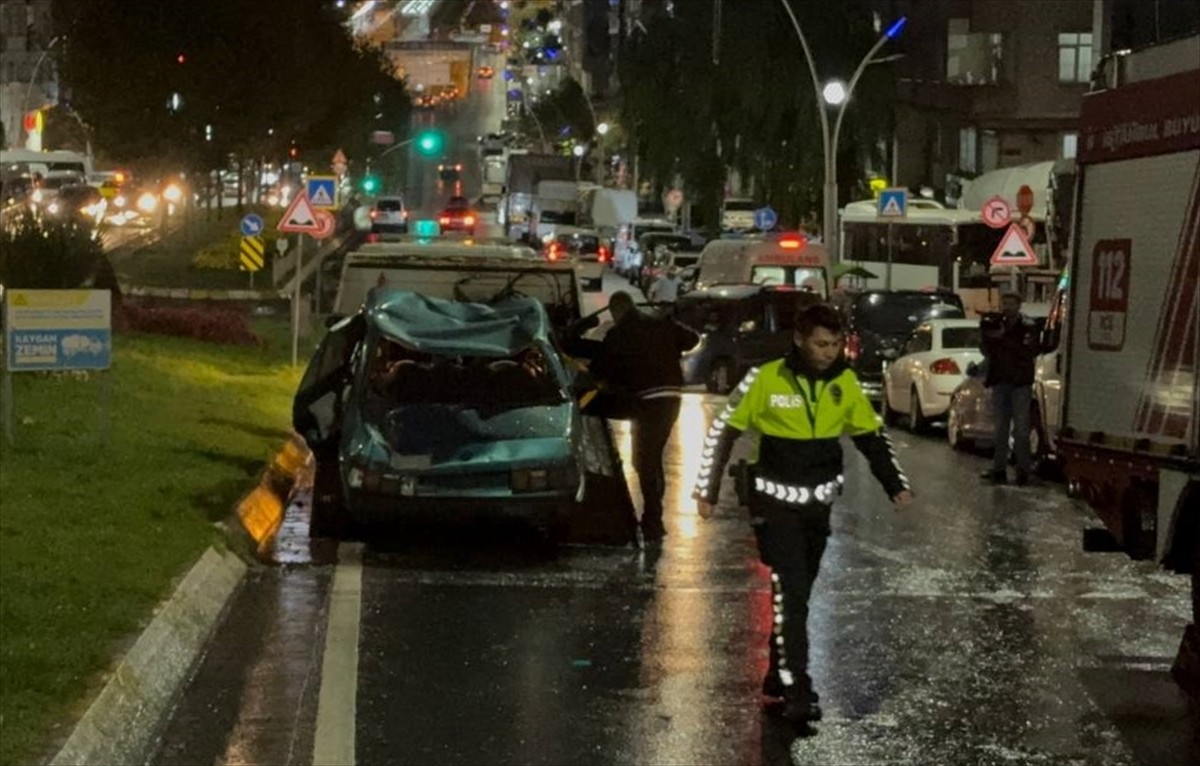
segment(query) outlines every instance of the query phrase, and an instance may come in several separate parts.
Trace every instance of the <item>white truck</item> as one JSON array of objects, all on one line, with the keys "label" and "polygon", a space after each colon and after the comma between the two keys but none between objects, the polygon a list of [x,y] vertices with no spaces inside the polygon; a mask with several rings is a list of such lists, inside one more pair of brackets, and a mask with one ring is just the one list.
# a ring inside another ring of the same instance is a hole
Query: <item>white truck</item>
[{"label": "white truck", "polygon": [[1183,688],[1200,700],[1200,415],[1198,411],[1200,350],[1200,35],[1108,58],[1102,66],[1103,88],[1084,97],[1081,118],[1070,295],[1064,327],[1065,355],[1062,425],[1057,444],[1069,490],[1089,503],[1105,526],[1084,533],[1084,549],[1123,551],[1133,558],[1152,560],[1175,572],[1191,574],[1193,621],[1187,628],[1172,672]]}]

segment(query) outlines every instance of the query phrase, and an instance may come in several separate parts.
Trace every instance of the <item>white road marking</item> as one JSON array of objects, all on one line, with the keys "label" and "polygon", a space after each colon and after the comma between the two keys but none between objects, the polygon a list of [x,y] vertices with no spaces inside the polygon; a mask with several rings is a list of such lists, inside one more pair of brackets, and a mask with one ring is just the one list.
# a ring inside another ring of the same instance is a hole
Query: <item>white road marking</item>
[{"label": "white road marking", "polygon": [[362,594],[362,545],[344,543],[339,546],[338,561],[332,584],[323,658],[312,762],[314,766],[353,766],[355,762],[356,701]]}]

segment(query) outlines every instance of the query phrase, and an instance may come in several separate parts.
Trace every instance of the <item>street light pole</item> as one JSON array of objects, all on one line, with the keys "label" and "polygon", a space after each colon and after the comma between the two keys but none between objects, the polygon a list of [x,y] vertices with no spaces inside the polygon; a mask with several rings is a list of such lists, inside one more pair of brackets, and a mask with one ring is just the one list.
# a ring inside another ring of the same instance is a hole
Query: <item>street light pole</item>
[{"label": "street light pole", "polygon": [[836,152],[843,118],[853,90],[866,67],[871,63],[874,56],[887,41],[897,36],[907,20],[903,16],[888,28],[860,62],[842,96],[834,127],[831,134],[825,101],[812,54],[797,17],[787,0],[780,0],[791,21],[801,44],[808,66],[817,102],[822,131],[824,163],[823,227],[823,240],[834,263],[841,262],[840,235],[837,223],[837,199]]},{"label": "street light pole", "polygon": [[[41,65],[47,55],[56,43],[63,37],[59,35],[52,38],[40,55],[30,76],[24,98],[21,104],[22,122],[22,126],[24,126],[24,115],[27,109],[34,82]],[[28,131],[25,131],[25,137],[28,141]]]}]

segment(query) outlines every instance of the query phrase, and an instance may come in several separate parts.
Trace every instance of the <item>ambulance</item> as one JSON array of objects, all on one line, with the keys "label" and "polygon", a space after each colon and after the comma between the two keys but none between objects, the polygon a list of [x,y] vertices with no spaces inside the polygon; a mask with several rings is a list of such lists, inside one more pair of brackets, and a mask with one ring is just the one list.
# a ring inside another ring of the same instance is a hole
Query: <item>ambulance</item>
[{"label": "ambulance", "polygon": [[789,285],[827,297],[829,293],[829,253],[822,244],[810,242],[802,232],[781,232],[752,237],[714,240],[708,243],[701,252],[696,287],[700,289],[720,284]]}]

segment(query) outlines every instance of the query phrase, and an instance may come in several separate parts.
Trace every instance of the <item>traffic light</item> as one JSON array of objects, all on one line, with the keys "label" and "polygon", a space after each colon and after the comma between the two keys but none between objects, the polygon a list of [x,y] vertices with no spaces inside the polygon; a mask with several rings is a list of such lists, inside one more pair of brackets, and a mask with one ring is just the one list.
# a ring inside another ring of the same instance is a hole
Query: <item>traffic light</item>
[{"label": "traffic light", "polygon": [[416,139],[416,147],[418,152],[424,156],[430,157],[441,155],[444,144],[444,139],[442,134],[435,130],[427,130],[418,135]]},{"label": "traffic light", "polygon": [[373,174],[368,174],[362,179],[361,188],[364,193],[370,195],[374,195],[380,190],[380,180],[378,176]]}]

